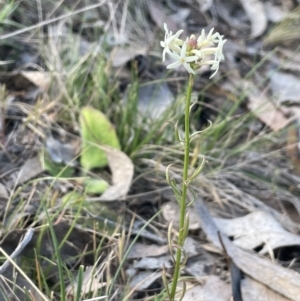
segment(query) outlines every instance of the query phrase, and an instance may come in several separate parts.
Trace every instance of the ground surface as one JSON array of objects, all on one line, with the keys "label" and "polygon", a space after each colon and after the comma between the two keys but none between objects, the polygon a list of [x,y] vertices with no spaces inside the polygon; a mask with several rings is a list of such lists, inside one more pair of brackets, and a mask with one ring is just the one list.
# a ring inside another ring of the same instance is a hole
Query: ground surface
[{"label": "ground surface", "polygon": [[[299,134],[300,68],[299,37],[300,9],[296,0],[260,1],[233,0],[228,2],[192,0],[184,1],[125,0],[121,1],[29,1],[1,3],[0,63],[0,175],[1,263],[12,257],[14,263],[0,268],[0,300],[120,300],[167,300],[164,289],[166,282],[171,282],[174,263],[172,255],[178,233],[179,207],[165,177],[167,166],[174,163],[168,172],[176,182],[181,183],[183,152],[181,144],[176,141],[172,124],[178,123],[179,133],[183,133],[184,94],[188,75],[184,69],[166,70],[169,61],[163,62],[160,42],[164,37],[163,22],[174,32],[184,28],[183,38],[213,28],[227,39],[219,73],[210,80],[211,70],[205,67],[197,73],[193,94],[194,105],[191,116],[191,131],[202,130],[212,126],[191,142],[190,173],[205,159],[205,167],[192,184],[196,202],[189,208],[190,228],[185,245],[185,263],[181,273],[188,290],[182,300],[300,300],[299,280],[300,236],[300,171]],[[178,301],[183,287],[182,280],[178,287]]]}]

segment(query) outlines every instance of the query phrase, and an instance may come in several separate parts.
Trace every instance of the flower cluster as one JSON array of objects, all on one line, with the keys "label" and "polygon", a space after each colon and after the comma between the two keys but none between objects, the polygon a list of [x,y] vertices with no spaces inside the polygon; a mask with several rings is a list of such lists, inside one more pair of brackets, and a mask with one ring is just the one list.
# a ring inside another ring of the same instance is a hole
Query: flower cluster
[{"label": "flower cluster", "polygon": [[196,39],[195,35],[192,35],[184,41],[178,38],[184,30],[180,30],[173,35],[171,31],[169,31],[166,24],[164,24],[165,34],[164,41],[161,41],[161,46],[164,48],[163,53],[163,61],[165,61],[166,54],[170,55],[175,61],[175,62],[167,66],[168,69],[175,68],[181,65],[190,73],[195,74],[195,70],[199,69],[204,65],[211,65],[211,70],[216,71],[210,76],[212,77],[218,72],[220,61],[224,59],[223,50],[224,43],[228,40],[223,40],[223,36],[218,33],[213,33],[213,27],[206,36],[204,29],[202,31],[200,36]]}]

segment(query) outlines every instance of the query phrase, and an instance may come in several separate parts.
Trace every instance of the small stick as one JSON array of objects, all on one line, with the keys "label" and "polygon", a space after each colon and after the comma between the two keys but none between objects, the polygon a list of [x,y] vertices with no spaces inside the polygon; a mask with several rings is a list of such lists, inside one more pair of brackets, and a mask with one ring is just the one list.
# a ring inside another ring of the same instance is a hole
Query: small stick
[{"label": "small stick", "polygon": [[[32,228],[31,228],[29,229],[28,229],[22,241],[21,242],[10,256],[11,260],[14,260],[17,256],[21,255],[20,254],[31,240],[34,232]],[[4,273],[4,272],[8,267],[11,261],[7,260],[0,266],[0,275]]]}]

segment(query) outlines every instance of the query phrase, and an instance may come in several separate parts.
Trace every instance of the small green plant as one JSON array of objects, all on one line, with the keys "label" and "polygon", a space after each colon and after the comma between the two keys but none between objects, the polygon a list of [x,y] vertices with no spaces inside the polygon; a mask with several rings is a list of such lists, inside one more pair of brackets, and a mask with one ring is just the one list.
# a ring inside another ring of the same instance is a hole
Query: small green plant
[{"label": "small green plant", "polygon": [[[163,62],[167,54],[176,61],[166,67],[169,69],[176,68],[182,65],[189,72],[189,77],[185,107],[185,122],[184,126],[185,136],[183,140],[180,136],[178,129],[178,122],[175,126],[175,131],[176,139],[184,146],[184,161],[182,181],[182,185],[181,190],[174,179],[170,178],[169,169],[172,164],[167,168],[166,177],[174,192],[176,198],[180,206],[180,213],[179,232],[177,244],[173,245],[171,235],[172,223],[169,228],[169,240],[170,250],[172,253],[172,247],[176,248],[175,268],[174,269],[173,279],[170,289],[165,278],[164,281],[168,296],[170,301],[174,301],[181,267],[184,263],[181,258],[184,253],[183,246],[188,233],[189,225],[189,218],[185,208],[193,203],[194,196],[188,203],[188,190],[193,195],[190,184],[200,173],[204,164],[204,160],[195,170],[191,176],[189,173],[190,143],[192,138],[202,131],[198,131],[190,134],[190,115],[193,104],[191,104],[191,98],[194,81],[195,71],[199,69],[204,65],[211,65],[211,68],[214,72],[210,78],[216,74],[219,68],[220,61],[224,59],[223,52],[223,46],[226,41],[219,33],[214,33],[212,28],[206,37],[204,29],[198,39],[192,35],[184,41],[178,38],[183,31],[182,29],[173,35],[164,23],[165,35],[164,41],[160,41],[163,48]],[[183,287],[181,299],[183,298],[186,289]]]}]

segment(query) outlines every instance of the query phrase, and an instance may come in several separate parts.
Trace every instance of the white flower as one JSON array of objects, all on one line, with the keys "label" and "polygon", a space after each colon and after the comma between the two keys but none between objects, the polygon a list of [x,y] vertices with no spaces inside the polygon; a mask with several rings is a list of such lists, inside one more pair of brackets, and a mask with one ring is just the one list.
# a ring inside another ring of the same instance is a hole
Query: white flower
[{"label": "white flower", "polygon": [[196,56],[186,56],[186,50],[187,44],[185,41],[184,44],[183,44],[179,55],[175,53],[170,52],[169,55],[177,61],[167,66],[167,69],[170,69],[175,68],[181,65],[183,65],[186,70],[190,73],[195,74],[195,72],[191,67],[189,63],[192,62],[197,62],[195,61],[199,58]]},{"label": "white flower", "polygon": [[180,47],[183,43],[183,41],[179,39],[178,40],[179,35],[184,31],[182,30],[177,31],[174,35],[172,35],[172,31],[169,32],[166,24],[164,22],[165,36],[164,41],[161,41],[160,43],[163,48],[164,46],[163,55],[163,61],[165,61],[165,57],[166,53],[171,53],[171,50],[175,52],[180,53],[181,49]]},{"label": "white flower", "polygon": [[215,60],[218,60],[219,62],[224,59],[223,51],[223,47],[226,41],[227,41],[226,39],[224,40],[223,41],[222,36],[220,36],[220,39],[217,47],[215,53]]},{"label": "white flower", "polygon": [[[223,51],[223,47],[225,43],[227,40],[223,40],[221,36],[219,34],[219,39],[217,47],[202,48],[199,50],[192,50],[192,54],[193,53],[198,56],[199,61],[200,59],[199,66],[207,65],[211,65],[211,70],[215,70],[215,72],[209,77],[211,78],[218,72],[219,66],[220,61],[224,59]],[[210,57],[208,56],[214,55],[214,59],[205,60],[205,58]]]},{"label": "white flower", "polygon": [[209,32],[206,38],[205,33],[204,29],[203,28],[201,34],[197,40],[197,46],[198,48],[213,45],[216,43],[218,43],[221,37],[219,33],[216,33],[212,34],[214,29],[213,27]]}]

